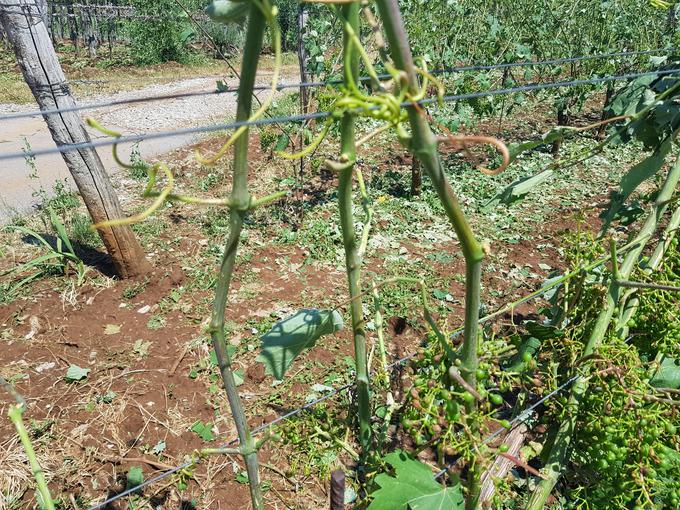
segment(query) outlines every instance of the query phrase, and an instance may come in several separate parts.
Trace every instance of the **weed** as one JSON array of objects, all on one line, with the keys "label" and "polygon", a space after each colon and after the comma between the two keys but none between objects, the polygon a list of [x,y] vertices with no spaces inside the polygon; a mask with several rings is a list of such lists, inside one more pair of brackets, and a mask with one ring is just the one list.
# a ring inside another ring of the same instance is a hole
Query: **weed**
[{"label": "weed", "polygon": [[150,166],[141,156],[141,153],[139,147],[139,143],[135,143],[131,149],[130,160],[131,167],[128,170],[128,175],[132,180],[142,181],[147,179]]},{"label": "weed", "polygon": [[166,319],[162,316],[157,314],[150,317],[147,323],[147,327],[151,330],[155,330],[162,329],[166,324]]},{"label": "weed", "polygon": [[218,172],[210,171],[207,175],[198,180],[197,187],[202,191],[209,191],[215,188],[223,182],[224,178],[223,174]]},{"label": "weed", "polygon": [[10,226],[5,229],[12,230],[25,234],[36,240],[43,247],[48,251],[30,261],[15,267],[6,272],[1,276],[6,276],[11,274],[22,275],[18,281],[4,284],[0,287],[0,299],[7,301],[15,297],[18,290],[30,282],[47,275],[54,274],[67,274],[70,267],[74,266],[77,277],[77,285],[82,285],[87,271],[82,260],[76,254],[64,227],[54,212],[50,210],[50,221],[57,235],[54,245],[35,231],[23,226]]},{"label": "weed", "polygon": [[71,217],[69,225],[71,238],[85,245],[92,247],[98,247],[102,246],[101,239],[97,233],[91,229],[92,223],[89,216],[80,213],[76,213]]},{"label": "weed", "polygon": [[128,285],[123,289],[122,296],[124,299],[129,300],[134,298],[143,292],[146,288],[149,282],[148,278]]}]

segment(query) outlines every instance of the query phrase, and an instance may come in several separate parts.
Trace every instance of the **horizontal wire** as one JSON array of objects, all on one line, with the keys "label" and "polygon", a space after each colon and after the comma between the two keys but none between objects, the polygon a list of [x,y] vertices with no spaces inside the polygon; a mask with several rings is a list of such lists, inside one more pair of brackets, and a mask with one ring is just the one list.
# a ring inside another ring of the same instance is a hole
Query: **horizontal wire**
[{"label": "horizontal wire", "polygon": [[[504,427],[500,427],[484,439],[481,444],[486,445],[505,431],[510,431],[521,421],[525,419],[535,409],[547,401],[563,391],[581,377],[580,375],[575,375],[563,383],[554,390],[549,393],[525,409],[513,419],[509,421],[510,425],[507,429]],[[449,464],[446,468],[441,470],[434,475],[434,479],[438,479],[442,476],[459,461],[457,460]]]},{"label": "horizontal wire", "polygon": [[[254,121],[243,121],[167,131],[153,132],[137,135],[129,135],[97,141],[84,142],[72,144],[64,144],[53,148],[35,149],[0,154],[0,160],[15,159],[67,152],[125,143],[132,143],[155,139],[236,129],[247,126],[259,126],[284,123],[295,123],[310,120],[330,117],[335,113],[326,111],[297,115],[258,119]],[[451,102],[484,97],[510,94],[530,91],[534,91],[626,80],[647,76],[664,76],[679,72],[680,68],[666,70],[635,73],[579,80],[532,84],[517,87],[446,96],[443,97],[443,102]],[[419,105],[426,105],[438,102],[438,98],[430,98],[419,101]],[[413,102],[406,101],[401,104],[402,108],[412,106]],[[354,109],[351,113],[363,113],[365,109]],[[380,107],[376,106],[368,109],[375,110]]]},{"label": "horizontal wire", "polygon": [[[652,54],[663,52],[672,52],[680,48],[673,47],[629,52],[618,52],[602,54],[570,57],[537,61],[525,61],[494,64],[484,64],[463,66],[440,69],[431,71],[431,75],[439,75],[482,70],[488,70],[549,65],[556,65],[573,62],[628,56],[636,56]],[[221,90],[202,91],[160,95],[108,101],[108,102],[93,103],[70,107],[8,114],[0,116],[0,121],[20,118],[97,109],[113,106],[146,102],[209,96],[238,92],[238,87]],[[288,83],[278,84],[276,88],[278,91],[292,88],[311,88],[342,84],[343,80],[328,80],[330,81],[314,82]],[[272,89],[270,85],[256,85],[253,90],[260,91]],[[100,80],[72,80],[73,83],[91,81],[95,83],[105,83]],[[392,75],[386,74],[378,75],[379,80],[391,79]],[[357,79],[361,82],[370,82],[371,77],[365,76]]]},{"label": "horizontal wire", "polygon": [[[303,406],[284,414],[271,421],[254,428],[251,432],[253,436],[258,434],[271,427],[303,412],[310,409],[318,404],[335,396],[355,386],[355,382],[351,382],[334,389],[323,396],[307,403]],[[146,487],[172,475],[201,461],[196,462],[188,462],[164,472],[141,483],[133,488],[128,489],[88,508],[87,510],[97,510],[117,500],[139,491]],[[386,369],[391,370],[398,366],[407,362],[415,357],[416,353],[397,360],[388,365]],[[228,447],[239,443],[239,438],[234,438],[226,443]],[[542,293],[537,294],[533,294],[526,300],[531,300],[540,297],[551,288]],[[481,324],[492,318],[496,313],[480,319],[479,322]],[[452,338],[460,335],[462,330],[459,330],[451,335]]]},{"label": "horizontal wire", "polygon": [[97,510],[106,506],[113,502],[140,491],[144,488],[164,479],[199,462],[196,462],[188,462],[182,465],[177,466],[154,477],[148,479],[136,486],[125,490],[115,495],[110,497],[103,501],[91,506],[86,510]]},{"label": "horizontal wire", "polygon": [[[680,50],[678,47],[669,47],[635,51],[626,51],[571,57],[558,58],[536,61],[524,61],[490,64],[473,64],[433,70],[429,74],[436,75],[449,74],[459,72],[466,72],[478,70],[492,70],[519,67],[533,67],[545,65],[557,65],[574,62],[618,57],[650,55],[658,53],[669,53]],[[342,84],[343,80],[328,80],[326,81],[306,82],[283,84],[277,85],[277,90],[288,88],[311,88]],[[139,81],[134,79],[120,80],[74,79],[69,83],[96,84],[130,82]],[[177,80],[176,76],[167,75],[151,77],[160,80]],[[185,79],[216,78],[221,78],[221,75],[188,77]],[[372,79],[367,76],[358,77],[359,82],[368,82]],[[383,74],[378,76],[379,80],[390,79],[391,75]],[[271,88],[270,86],[256,86],[261,90]],[[36,111],[31,115],[40,115],[42,111]]]}]

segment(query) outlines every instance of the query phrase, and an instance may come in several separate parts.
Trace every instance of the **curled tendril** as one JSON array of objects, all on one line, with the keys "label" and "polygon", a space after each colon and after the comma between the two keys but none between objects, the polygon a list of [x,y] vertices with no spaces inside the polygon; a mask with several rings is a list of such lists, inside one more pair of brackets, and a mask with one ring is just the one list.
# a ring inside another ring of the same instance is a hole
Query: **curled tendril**
[{"label": "curled tendril", "polygon": [[334,121],[334,120],[331,116],[325,123],[323,128],[321,132],[314,138],[314,140],[301,151],[296,153],[290,153],[279,151],[276,152],[277,155],[286,159],[294,160],[303,158],[307,156],[317,148],[326,137]]},{"label": "curled tendril", "polygon": [[[233,207],[233,203],[230,198],[204,198],[172,193],[174,186],[174,177],[169,167],[164,162],[158,162],[146,168],[148,180],[143,194],[143,198],[155,198],[152,204],[141,213],[124,218],[108,220],[92,225],[92,230],[115,226],[135,224],[144,220],[160,208],[165,201],[176,201],[194,205]],[[258,199],[252,197],[246,206],[246,210],[251,210],[261,206],[266,205],[283,197],[288,194],[288,190],[273,193]],[[119,139],[123,134],[102,126],[96,119],[88,118],[85,123],[102,133]],[[121,167],[129,169],[134,167],[134,165],[123,161],[118,154],[118,143],[112,143],[112,151],[114,159]],[[167,183],[165,187],[159,191],[154,190],[159,170],[165,174]]]},{"label": "curled tendril", "polygon": [[439,106],[442,106],[444,101],[445,87],[441,81],[433,76],[429,71],[425,59],[420,57],[415,61],[420,62],[421,66],[420,68],[416,67],[416,72],[423,77],[423,83],[421,88],[421,92],[417,95],[416,101],[420,101],[426,97],[427,90],[429,83],[427,82],[431,82],[436,86],[437,92],[437,98]]},{"label": "curled tendril", "polygon": [[435,122],[431,115],[424,110],[416,101],[413,105],[419,113],[427,118],[429,122],[435,125],[444,132],[444,136],[438,137],[437,142],[449,145],[455,149],[464,151],[469,157],[473,157],[469,150],[470,147],[476,145],[490,145],[494,147],[503,158],[501,165],[493,169],[488,169],[480,164],[476,166],[481,173],[492,176],[502,173],[510,164],[510,154],[508,149],[504,142],[496,138],[482,135],[454,135],[444,126]]},{"label": "curled tendril", "polygon": [[[103,127],[99,122],[92,118],[87,118],[86,123],[91,127],[95,129],[108,136],[119,138],[123,135],[122,134],[113,130]],[[124,168],[128,169],[132,169],[135,165],[129,163],[125,163],[120,157],[118,153],[118,149],[117,144],[113,144],[112,148],[112,152],[114,160],[118,165]]]},{"label": "curled tendril", "polygon": [[454,135],[450,133],[438,139],[439,143],[444,143],[458,150],[462,150],[470,157],[469,147],[476,145],[490,145],[494,147],[502,157],[503,161],[501,165],[494,169],[490,169],[478,164],[477,169],[483,174],[492,176],[500,174],[507,168],[510,163],[510,154],[506,145],[500,140],[493,137],[477,135]]},{"label": "curled tendril", "polygon": [[[148,217],[161,207],[170,194],[174,186],[174,178],[172,173],[165,163],[159,162],[154,165],[147,170],[149,179],[144,193],[144,197],[148,197],[156,195],[156,198],[150,206],[140,213],[125,218],[109,220],[92,225],[92,230],[109,227],[134,224],[142,221]],[[165,175],[167,180],[167,184],[161,191],[156,194],[152,190],[156,180],[156,175],[160,169]]]},{"label": "curled tendril", "polygon": [[[289,159],[299,159],[308,155],[318,147],[326,137],[333,123],[338,121],[347,113],[381,122],[382,125],[357,141],[356,146],[360,147],[376,136],[390,129],[395,129],[401,143],[407,143],[409,136],[404,126],[408,118],[407,113],[402,107],[405,102],[416,103],[425,98],[430,84],[436,85],[438,102],[442,105],[444,94],[444,85],[430,73],[423,58],[418,60],[420,67],[415,70],[424,79],[416,95],[410,94],[406,85],[407,77],[404,71],[395,68],[389,60],[384,61],[384,67],[392,80],[382,83],[369,56],[354,30],[335,5],[330,5],[342,23],[349,42],[343,63],[346,80],[346,86],[340,88],[340,93],[333,102],[330,110],[332,114],[321,131],[307,148],[297,153],[277,152],[277,155]],[[356,83],[352,68],[352,55],[356,51],[370,78],[374,93],[370,95],[363,93]],[[375,23],[370,10],[364,9],[364,13],[369,19],[369,24]],[[330,0],[326,4],[338,3]]]},{"label": "curled tendril", "polygon": [[[269,94],[265,101],[261,104],[257,111],[250,116],[247,122],[251,123],[262,117],[271,104],[277,91],[279,78],[282,65],[281,33],[276,17],[278,13],[278,8],[272,5],[270,0],[253,0],[254,5],[257,6],[264,16],[267,23],[270,29],[272,45],[274,49],[275,61]],[[211,157],[204,157],[196,151],[195,156],[196,160],[204,165],[211,166],[217,163],[228,151],[233,144],[249,129],[249,125],[243,125],[236,130],[229,138],[223,146]]]}]

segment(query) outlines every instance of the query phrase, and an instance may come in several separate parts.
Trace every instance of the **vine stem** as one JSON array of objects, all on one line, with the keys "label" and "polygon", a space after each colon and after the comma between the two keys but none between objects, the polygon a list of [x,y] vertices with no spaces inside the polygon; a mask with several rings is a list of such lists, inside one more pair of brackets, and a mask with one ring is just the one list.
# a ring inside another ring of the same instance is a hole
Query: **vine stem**
[{"label": "vine stem", "polygon": [[[234,269],[235,261],[245,216],[250,206],[251,199],[248,189],[248,150],[249,134],[247,129],[234,143],[233,185],[230,200],[232,205],[229,218],[230,232],[226,244],[216,288],[210,327],[210,332],[224,386],[237,430],[248,477],[253,510],[260,510],[264,509],[259,477],[257,453],[231,367],[231,360],[228,352],[224,328],[227,299]],[[254,3],[249,12],[247,34],[242,63],[242,69],[237,104],[236,121],[249,119],[252,106],[253,91],[266,23],[264,15]]]},{"label": "vine stem", "polygon": [[46,510],[54,510],[55,506],[49,491],[43,471],[38,461],[29,436],[28,432],[25,427],[22,416],[23,412],[22,406],[20,405],[11,405],[9,411],[9,417],[16,429],[29,461],[30,467],[36,483],[42,504],[41,506]]},{"label": "vine stem", "polygon": [[[570,410],[569,416],[560,424],[546,464],[546,478],[541,481],[533,493],[525,510],[542,510],[561,474],[570,451],[579,412],[580,405],[588,390],[589,382],[587,378],[580,378],[573,385],[567,406]],[[617,278],[612,278],[608,288],[606,301],[598,316],[595,324],[582,353],[582,357],[591,356],[601,344],[611,323],[616,308],[622,299],[620,286]],[[637,241],[648,240],[655,231],[667,207],[667,204],[680,180],[680,156],[668,174],[655,203],[636,237]],[[627,280],[635,268],[646,245],[646,241],[639,243],[627,253],[618,269],[618,277]]]},{"label": "vine stem", "polygon": [[[472,387],[476,387],[476,371],[478,367],[479,330],[478,324],[481,288],[481,270],[484,253],[481,245],[476,239],[457,199],[444,174],[437,148],[437,141],[426,119],[416,106],[408,107],[408,116],[412,132],[410,149],[419,160],[434,185],[446,213],[459,239],[466,262],[466,285],[465,324],[461,371],[466,382]],[[405,72],[408,91],[412,97],[419,93],[419,83],[408,39],[397,0],[376,0],[395,67]],[[480,462],[475,462],[469,476],[466,510],[477,509],[481,485]],[[473,412],[476,408],[476,403],[472,402],[468,406],[468,412]]]},{"label": "vine stem", "polygon": [[[350,306],[355,354],[355,362],[360,441],[363,459],[370,452],[372,439],[370,399],[365,328],[360,282],[361,270],[361,258],[355,230],[353,212],[353,173],[356,156],[355,119],[353,114],[345,113],[341,120],[341,161],[350,163],[343,167],[339,175],[338,197],[340,218],[345,255],[346,267],[351,302]],[[359,55],[354,49],[351,33],[345,30],[343,37],[343,47],[345,64],[344,78],[346,87],[355,87],[359,69]],[[356,34],[359,29],[359,2],[341,6],[341,13],[347,25]]]}]

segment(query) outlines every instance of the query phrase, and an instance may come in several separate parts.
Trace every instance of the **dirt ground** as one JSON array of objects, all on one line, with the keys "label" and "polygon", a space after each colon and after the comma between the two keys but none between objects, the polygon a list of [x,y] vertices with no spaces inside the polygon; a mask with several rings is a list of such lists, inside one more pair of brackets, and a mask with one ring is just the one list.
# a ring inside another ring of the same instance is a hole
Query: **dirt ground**
[{"label": "dirt ground", "polygon": [[[54,495],[62,498],[64,508],[85,508],[125,489],[131,468],[140,467],[146,480],[186,461],[195,449],[225,445],[237,436],[218,377],[206,331],[212,293],[225,227],[225,213],[174,204],[137,229],[155,270],[134,282],[112,278],[104,257],[89,249],[91,267],[85,283],[78,288],[69,277],[53,276],[36,280],[12,302],[0,305],[0,374],[13,383],[29,404],[25,418]],[[236,369],[243,380],[239,388],[252,427],[267,423],[328,390],[351,380],[352,339],[347,329],[325,339],[295,362],[285,382],[276,384],[256,360],[260,336],[278,320],[304,307],[340,307],[347,324],[346,284],[334,202],[335,176],[323,170],[309,171],[305,185],[271,210],[253,214],[239,258],[227,312],[227,326]],[[492,244],[484,279],[484,301],[487,313],[536,289],[552,272],[566,268],[561,242],[566,231],[597,231],[597,216],[613,184],[610,174],[596,176],[585,166],[560,179],[541,200],[488,214],[473,213],[473,222]],[[458,242],[445,221],[430,216],[436,209],[430,192],[421,201],[431,210],[407,209],[402,187],[407,187],[411,161],[399,148],[378,144],[361,159],[364,177],[376,190],[376,225],[364,271],[367,280],[418,274],[434,288],[437,316],[449,331],[462,324],[464,263]],[[282,428],[283,443],[268,442],[261,453],[267,508],[323,508],[327,505],[329,469],[354,462],[349,453],[314,436],[334,457],[326,463],[296,446],[295,434],[305,430],[305,412]],[[166,478],[127,501],[114,502],[105,508],[249,508],[249,496],[239,458],[213,455],[193,471]],[[393,360],[414,352],[427,334],[412,290],[401,287],[384,293],[387,306],[389,352]],[[7,496],[0,509],[23,508],[34,501],[28,468],[10,422],[0,419],[0,488]],[[262,148],[262,132],[252,142],[253,194],[263,195],[288,180],[293,171]],[[217,171],[194,163],[188,147],[170,155],[178,181],[194,191],[224,194],[229,188],[228,178],[200,188]],[[17,234],[4,234],[6,249],[0,271],[35,255],[35,247]],[[129,210],[139,206],[140,181],[122,178],[119,189]],[[494,323],[497,329],[538,312],[538,303],[520,306]],[[466,178],[454,176],[465,207],[479,210]],[[90,370],[80,381],[69,381],[65,376],[72,365]],[[201,142],[199,150],[215,150],[219,140]],[[9,400],[0,399],[0,415],[5,416]],[[334,402],[348,398],[344,394],[324,405],[333,408]],[[421,226],[414,218],[431,218]],[[338,405],[340,420],[348,412]],[[450,152],[443,159],[458,157]]]}]

